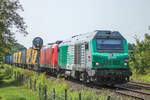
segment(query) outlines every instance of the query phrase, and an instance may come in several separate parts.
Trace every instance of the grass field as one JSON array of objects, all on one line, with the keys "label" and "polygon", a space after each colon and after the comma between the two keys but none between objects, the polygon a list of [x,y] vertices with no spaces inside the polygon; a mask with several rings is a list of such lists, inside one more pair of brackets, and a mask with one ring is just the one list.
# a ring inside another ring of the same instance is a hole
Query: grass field
[{"label": "grass field", "polygon": [[145,69],[145,74],[140,74],[136,73],[133,69],[132,73],[133,75],[132,74],[131,79],[142,82],[150,82],[150,69]]},{"label": "grass field", "polygon": [[133,74],[131,77],[131,79],[142,82],[150,82],[150,74],[141,75],[139,74]]},{"label": "grass field", "polygon": [[[67,96],[68,100],[79,100],[79,93],[83,94],[82,95],[82,100],[107,100],[105,99],[109,96],[108,95],[101,93],[103,94],[98,95],[92,90],[85,90],[75,91],[67,85],[64,78],[59,78],[59,75],[57,79],[52,81],[51,79],[46,78],[45,73],[41,73],[39,74],[33,71],[27,70],[8,65],[4,64],[6,65],[0,65],[0,100],[39,100],[39,99],[43,100],[45,99],[45,95],[47,95],[47,100],[51,100],[54,99],[54,96],[53,89],[55,89],[55,96],[55,100],[64,100],[65,98],[65,88],[67,91]],[[26,79],[25,77],[25,79],[20,76],[24,75],[28,78]],[[45,86],[47,91],[44,95],[45,92],[44,88]],[[34,82],[36,79],[36,83],[34,86]],[[34,87],[35,85],[36,90],[35,92]],[[19,80],[21,81],[18,81]]]},{"label": "grass field", "polygon": [[30,90],[25,88],[22,83],[12,78],[10,77],[12,76],[7,76],[7,73],[4,72],[3,69],[0,69],[0,100],[38,100],[37,96]]}]

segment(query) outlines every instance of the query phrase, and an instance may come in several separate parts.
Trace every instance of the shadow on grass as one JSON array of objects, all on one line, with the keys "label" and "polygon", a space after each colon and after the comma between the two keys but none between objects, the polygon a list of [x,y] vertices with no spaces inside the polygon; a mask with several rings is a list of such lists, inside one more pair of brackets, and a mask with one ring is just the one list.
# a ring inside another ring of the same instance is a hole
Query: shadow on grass
[{"label": "shadow on grass", "polygon": [[[13,100],[25,100],[27,99],[23,97],[19,97],[11,96],[6,99],[7,100],[12,100],[13,97]],[[1,99],[0,98],[0,100],[1,100]]]},{"label": "shadow on grass", "polygon": [[11,76],[7,76],[3,74],[0,74],[0,88],[2,88],[12,86],[17,86],[15,87],[23,85],[23,82],[20,80],[15,80],[11,79]]},{"label": "shadow on grass", "polygon": [[[19,97],[11,96],[6,99],[7,100],[12,100],[13,97],[13,100],[25,100],[27,99],[23,97]],[[3,100],[2,96],[1,98],[0,96],[0,100]]]}]

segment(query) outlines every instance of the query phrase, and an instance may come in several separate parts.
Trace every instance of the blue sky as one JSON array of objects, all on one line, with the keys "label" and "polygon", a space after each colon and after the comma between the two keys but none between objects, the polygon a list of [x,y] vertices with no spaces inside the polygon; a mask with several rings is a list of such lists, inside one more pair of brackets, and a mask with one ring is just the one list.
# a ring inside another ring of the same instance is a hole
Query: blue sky
[{"label": "blue sky", "polygon": [[144,33],[150,33],[150,30],[148,30],[148,26],[150,26],[150,0],[20,0],[20,2],[24,8],[24,12],[19,12],[24,18],[26,23],[28,27],[27,30],[30,34],[25,37],[24,37],[18,33],[15,36],[19,43],[23,44],[27,47],[31,47],[33,38],[39,36],[43,38],[45,44],[52,42],[54,42],[57,40],[63,40],[72,36],[72,35],[85,33],[100,29],[105,30],[119,31],[128,41],[129,42],[135,42],[134,38],[135,34],[141,39],[145,38],[144,37]]}]

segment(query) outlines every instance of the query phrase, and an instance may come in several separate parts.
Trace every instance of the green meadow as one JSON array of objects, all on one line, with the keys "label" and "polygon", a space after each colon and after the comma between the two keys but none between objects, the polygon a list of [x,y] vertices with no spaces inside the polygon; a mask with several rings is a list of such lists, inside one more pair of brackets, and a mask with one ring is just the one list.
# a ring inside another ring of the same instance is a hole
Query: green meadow
[{"label": "green meadow", "polygon": [[[60,78],[59,75],[57,79],[52,81],[51,79],[47,78],[46,77],[45,73],[38,74],[37,72],[32,71],[23,69],[8,65],[3,65],[1,66],[0,67],[0,100],[54,100],[54,95],[53,91],[55,88],[55,100],[65,100],[65,90],[67,90],[67,99],[70,100],[79,100],[79,94],[81,94],[81,100],[106,100],[109,95],[110,94],[103,94],[105,93],[97,94],[92,90],[91,89],[85,90],[75,91],[70,87],[66,83],[64,78]],[[25,79],[24,81],[20,76],[22,75],[26,75],[27,77],[26,81]],[[46,94],[45,93],[44,95],[45,91],[44,89],[46,86]],[[34,83],[35,79],[36,81],[36,86]],[[15,72],[16,74],[13,73]],[[36,87],[36,92],[35,90]],[[45,98],[45,94],[46,96]]]},{"label": "green meadow", "polygon": [[37,96],[29,89],[28,89],[25,87],[24,86],[19,80],[16,80],[9,75],[5,69],[0,67],[0,100],[38,100]]}]

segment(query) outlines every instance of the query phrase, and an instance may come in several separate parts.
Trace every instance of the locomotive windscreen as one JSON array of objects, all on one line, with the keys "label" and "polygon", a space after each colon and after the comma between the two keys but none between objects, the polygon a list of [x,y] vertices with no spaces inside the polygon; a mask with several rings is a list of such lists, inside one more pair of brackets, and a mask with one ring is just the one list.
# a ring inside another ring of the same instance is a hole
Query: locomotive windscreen
[{"label": "locomotive windscreen", "polygon": [[103,38],[99,39],[96,39],[97,44],[97,48],[100,52],[102,49],[102,51],[106,50],[107,52],[108,50],[111,51],[109,50],[116,51],[120,51],[118,52],[123,51],[123,44],[121,39],[109,39],[111,38],[107,39],[101,39]]},{"label": "locomotive windscreen", "polygon": [[93,38],[117,38],[115,39],[119,38],[123,40],[126,40],[124,38],[119,32],[115,31],[111,32],[112,31],[97,31],[95,37]]}]

